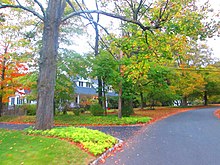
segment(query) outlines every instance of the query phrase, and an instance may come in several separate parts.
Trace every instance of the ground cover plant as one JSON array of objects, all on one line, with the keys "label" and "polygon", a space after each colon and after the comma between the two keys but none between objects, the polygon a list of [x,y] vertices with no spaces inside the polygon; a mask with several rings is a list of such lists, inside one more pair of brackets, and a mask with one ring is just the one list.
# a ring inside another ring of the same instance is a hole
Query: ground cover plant
[{"label": "ground cover plant", "polygon": [[34,135],[38,135],[54,137],[67,139],[72,141],[76,143],[80,143],[84,149],[88,150],[91,153],[96,156],[97,155],[99,155],[106,151],[108,149],[112,147],[117,143],[117,139],[111,136],[96,130],[89,129],[85,128],[73,127],[58,127],[48,130],[35,130],[31,127],[25,130],[27,134]]},{"label": "ground cover plant", "polygon": [[30,136],[25,134],[21,131],[15,131],[0,129],[0,164],[5,164],[9,165],[20,164],[30,165],[35,164],[45,164],[74,165],[85,165],[95,159],[95,157],[81,150],[80,148],[73,145],[66,141],[53,138],[49,138],[38,136]]}]

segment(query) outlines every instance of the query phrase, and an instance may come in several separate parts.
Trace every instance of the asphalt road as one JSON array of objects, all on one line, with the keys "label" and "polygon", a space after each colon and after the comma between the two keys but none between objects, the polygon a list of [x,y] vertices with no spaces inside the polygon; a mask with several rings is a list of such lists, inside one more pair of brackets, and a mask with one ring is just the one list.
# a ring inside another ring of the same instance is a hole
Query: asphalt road
[{"label": "asphalt road", "polygon": [[176,115],[172,116],[168,118],[148,126],[142,128],[139,134],[135,135],[133,138],[129,139],[124,147],[122,152],[118,152],[113,156],[106,159],[105,165],[112,165],[116,164],[121,165],[220,165],[220,120],[216,118],[213,114],[215,110],[220,108],[220,107],[214,107],[212,108],[207,108],[199,110],[190,111]]}]

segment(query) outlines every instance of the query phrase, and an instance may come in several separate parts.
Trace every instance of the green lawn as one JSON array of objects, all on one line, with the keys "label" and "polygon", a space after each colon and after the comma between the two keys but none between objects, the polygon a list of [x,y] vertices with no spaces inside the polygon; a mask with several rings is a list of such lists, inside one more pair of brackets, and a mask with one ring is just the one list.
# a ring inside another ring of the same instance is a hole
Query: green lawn
[{"label": "green lawn", "polygon": [[[128,125],[135,124],[144,123],[148,122],[151,118],[147,117],[138,117],[136,116],[124,117],[120,119],[115,115],[101,116],[82,115],[78,116],[70,115],[57,115],[59,116],[55,116],[55,124],[65,125],[66,124],[75,126],[78,125]],[[23,123],[21,122],[28,123],[34,123],[35,121],[35,116],[30,116],[14,117],[4,116],[0,118],[0,122],[8,122]]]},{"label": "green lawn", "polygon": [[57,164],[62,165],[71,165],[69,164],[78,165],[83,165],[88,164],[91,160],[95,159],[94,157],[75,146],[66,141],[53,138],[49,138],[37,136],[32,136],[26,135],[20,131],[12,131],[0,129],[0,164],[11,165],[17,164],[32,165],[44,165],[49,164],[53,165]]}]

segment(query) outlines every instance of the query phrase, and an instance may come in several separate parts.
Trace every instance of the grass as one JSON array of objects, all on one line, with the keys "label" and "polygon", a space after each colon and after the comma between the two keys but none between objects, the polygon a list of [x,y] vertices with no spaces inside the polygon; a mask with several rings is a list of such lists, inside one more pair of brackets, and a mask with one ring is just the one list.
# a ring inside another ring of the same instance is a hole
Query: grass
[{"label": "grass", "polygon": [[[124,117],[121,119],[119,119],[116,115],[102,116],[92,116],[88,114],[89,115],[82,115],[78,116],[70,115],[61,115],[55,116],[54,122],[58,125],[70,125],[74,126],[83,125],[128,125],[144,123],[148,122],[151,119],[148,117],[142,117],[138,116]],[[35,121],[35,116],[26,116],[14,117],[4,116],[0,118],[0,122],[6,122],[25,123],[34,123]]]},{"label": "grass", "polygon": [[94,159],[94,157],[83,151],[79,148],[73,145],[66,141],[61,140],[52,138],[48,138],[37,136],[30,136],[26,135],[20,131],[12,131],[1,129],[0,130],[0,164],[14,165],[15,164],[23,164],[27,165],[42,164],[42,165],[47,164],[72,165],[70,164],[76,165],[80,165],[87,164]]},{"label": "grass", "polygon": [[[140,108],[134,109],[135,114],[129,117],[123,117],[122,119],[118,119],[117,116],[117,110],[113,110],[107,115],[109,116],[91,116],[91,114],[82,114],[79,116],[72,115],[74,114],[68,111],[68,115],[59,115],[55,116],[55,124],[60,125],[70,125],[74,126],[83,125],[129,125],[145,123],[149,121],[150,119],[154,119],[151,121],[158,119],[177,113],[189,110],[200,108],[202,106],[197,106],[199,107],[155,107],[155,110],[141,109]],[[35,116],[23,116],[19,117],[7,116],[2,116],[4,117],[0,117],[0,122],[5,122],[24,123],[35,123]]]}]

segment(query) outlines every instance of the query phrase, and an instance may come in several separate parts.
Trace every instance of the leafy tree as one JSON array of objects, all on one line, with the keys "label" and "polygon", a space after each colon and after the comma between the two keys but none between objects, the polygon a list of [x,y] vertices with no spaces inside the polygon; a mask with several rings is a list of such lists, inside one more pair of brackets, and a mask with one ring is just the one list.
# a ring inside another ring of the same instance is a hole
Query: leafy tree
[{"label": "leafy tree", "polygon": [[[72,100],[73,102],[74,91],[74,87],[75,85],[73,79],[78,76],[85,77],[87,77],[87,71],[89,64],[89,63],[85,61],[87,60],[75,52],[66,50],[67,49],[62,49],[62,50],[59,54],[57,72],[57,76],[55,90],[55,102],[56,108],[60,107],[65,107],[69,105]],[[64,114],[66,109],[64,108]]]},{"label": "leafy tree", "polygon": [[[204,105],[208,105],[208,101],[210,97],[218,96],[218,95],[220,91],[220,74],[219,67],[217,67],[214,65],[210,65],[206,67],[202,73],[204,77],[205,83],[206,81],[204,92]],[[216,97],[216,102],[218,98]]]},{"label": "leafy tree", "polygon": [[105,114],[107,114],[106,111],[106,104],[105,106],[106,100],[106,87],[109,86],[113,86],[114,90],[118,88],[114,88],[118,85],[119,79],[118,64],[112,56],[112,55],[108,53],[109,52],[102,50],[104,51],[100,51],[99,55],[95,57],[92,61],[92,70],[91,74],[94,78],[96,76],[100,78],[101,78],[102,82],[103,101],[103,106],[105,109]]},{"label": "leafy tree", "polygon": [[[117,7],[116,10],[121,11],[114,14],[109,10],[104,11],[100,10],[88,10],[87,6],[84,2],[86,1],[82,1],[81,5],[78,1],[61,0],[53,1],[51,0],[47,1],[43,4],[36,0],[26,0],[21,2],[18,0],[14,1],[0,0],[0,9],[9,8],[15,8],[24,10],[29,12],[40,19],[43,24],[43,28],[42,47],[40,53],[39,66],[38,89],[38,102],[37,115],[35,127],[37,129],[49,129],[53,127],[53,112],[54,94],[56,75],[57,60],[59,43],[58,41],[59,37],[60,28],[63,23],[72,17],[78,16],[85,17],[86,13],[96,13],[119,19],[130,23],[135,24],[139,27],[145,32],[147,31],[152,32],[156,29],[162,28],[167,21],[168,23],[171,17],[180,11],[184,11],[185,7],[185,4],[191,3],[191,1],[187,1],[182,4],[182,1],[174,1],[170,0],[164,1],[155,1],[150,8],[144,1],[140,0],[139,2],[135,1],[119,1],[115,2]],[[100,1],[103,6],[107,5],[107,0],[105,1]],[[148,17],[142,18],[143,15],[147,15]],[[124,5],[117,5],[117,3],[121,3]],[[175,8],[173,7],[178,6]]]},{"label": "leafy tree", "polygon": [[[22,22],[16,24],[10,20],[12,18],[8,16],[6,15],[8,14],[4,14],[5,18],[7,16],[7,19],[9,19],[9,21],[5,21],[1,23],[0,30],[1,35],[0,40],[0,47],[1,51],[0,56],[0,74],[1,78],[0,85],[0,115],[1,117],[2,107],[3,109],[3,104],[8,102],[8,98],[21,88],[22,88],[26,87],[20,82],[20,78],[28,73],[28,68],[29,70],[27,63],[31,55],[31,50],[30,41],[24,38],[24,36],[18,34],[21,32],[21,28],[25,22],[20,21]],[[26,51],[21,51],[21,47],[26,49]]]}]

